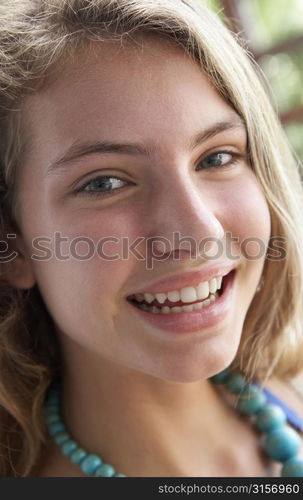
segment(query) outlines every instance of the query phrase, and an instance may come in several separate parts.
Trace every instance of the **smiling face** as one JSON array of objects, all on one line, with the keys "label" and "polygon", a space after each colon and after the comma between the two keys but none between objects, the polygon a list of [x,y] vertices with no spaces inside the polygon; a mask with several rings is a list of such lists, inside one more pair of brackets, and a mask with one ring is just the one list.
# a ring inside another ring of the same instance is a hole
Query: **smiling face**
[{"label": "smiling face", "polygon": [[[93,359],[98,363],[102,359],[168,380],[189,381],[207,377],[226,366],[234,357],[239,344],[244,320],[261,275],[265,256],[255,259],[244,259],[242,241],[252,237],[262,240],[266,249],[270,233],[270,218],[267,205],[256,178],[246,159],[246,132],[237,114],[217,93],[200,69],[181,49],[156,40],[147,40],[143,51],[130,46],[120,49],[111,44],[95,46],[95,55],[79,55],[76,66],[66,68],[48,87],[27,98],[24,108],[24,121],[30,140],[30,146],[19,176],[19,227],[28,255],[46,255],[32,247],[33,238],[47,237],[51,243],[39,242],[54,251],[45,260],[30,259],[31,283],[37,283],[48,309],[56,324],[66,357],[78,355],[82,369]],[[177,326],[178,321],[194,325],[191,331],[172,331],[150,312],[141,311],[127,300],[129,295],[150,290],[157,292],[157,281],[181,275],[180,280],[160,286],[159,291],[176,290],[205,280],[190,274],[184,282],[182,276],[189,271],[206,271],[218,265],[237,269],[224,314],[216,321],[216,310],[208,322],[189,319],[190,312],[178,320],[178,313],[165,314],[165,321]],[[224,250],[215,261],[175,243],[172,234],[177,232],[198,242],[206,238],[216,239]],[[152,252],[165,253],[165,258],[152,261],[153,266],[146,266]],[[137,241],[134,252],[125,249]],[[158,237],[165,238],[164,245],[154,240]],[[246,245],[246,254],[257,249]],[[115,146],[111,143],[127,144],[132,146]]]}]

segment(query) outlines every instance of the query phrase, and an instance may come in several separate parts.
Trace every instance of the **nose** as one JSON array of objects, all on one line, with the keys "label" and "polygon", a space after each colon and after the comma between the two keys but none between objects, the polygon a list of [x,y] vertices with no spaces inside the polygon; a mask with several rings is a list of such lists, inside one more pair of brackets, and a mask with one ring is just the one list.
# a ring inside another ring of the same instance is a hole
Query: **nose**
[{"label": "nose", "polygon": [[172,256],[177,258],[196,257],[201,254],[210,256],[218,251],[218,243],[222,242],[225,233],[223,227],[216,214],[216,209],[219,205],[213,190],[209,191],[206,186],[202,187],[195,178],[191,179],[180,176],[179,180],[176,175],[173,183],[162,186],[152,197],[152,207],[149,214],[150,232],[148,247],[153,256],[166,259]]}]

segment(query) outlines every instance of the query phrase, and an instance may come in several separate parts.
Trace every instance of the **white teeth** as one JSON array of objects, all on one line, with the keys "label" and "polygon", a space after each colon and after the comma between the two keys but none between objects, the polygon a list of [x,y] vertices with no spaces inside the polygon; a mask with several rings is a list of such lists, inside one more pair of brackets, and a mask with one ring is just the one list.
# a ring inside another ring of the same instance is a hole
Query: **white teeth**
[{"label": "white teeth", "polygon": [[204,302],[199,302],[194,304],[193,303],[193,308],[194,310],[198,310],[204,307]]},{"label": "white teeth", "polygon": [[210,293],[209,288],[209,283],[207,282],[203,282],[199,284],[197,288],[197,296],[199,300],[202,300],[208,297],[209,293]]},{"label": "white teeth", "polygon": [[180,301],[181,299],[179,291],[171,291],[167,293],[167,294],[169,301],[174,302]]},{"label": "white teeth", "polygon": [[182,288],[180,293],[181,297],[181,301],[185,303],[195,302],[196,301],[198,297],[197,296],[196,289],[193,287],[184,287],[186,288]]},{"label": "white teeth", "polygon": [[158,293],[156,294],[155,294],[157,301],[161,304],[163,304],[165,301],[167,297],[168,296],[164,293]]},{"label": "white teeth", "polygon": [[218,293],[214,293],[216,294],[211,294],[209,299],[205,300],[202,302],[198,302],[194,304],[183,306],[176,306],[172,307],[166,306],[159,308],[155,306],[149,306],[146,304],[140,304],[138,307],[153,314],[174,314],[182,312],[190,312],[198,310],[206,307],[213,302],[218,298]]},{"label": "white teeth", "polygon": [[156,297],[152,294],[148,293],[144,293],[144,297],[146,302],[149,303],[151,303],[155,298]]},{"label": "white teeth", "polygon": [[176,306],[171,308],[171,312],[176,313],[178,313],[182,311],[182,307]]},{"label": "white teeth", "polygon": [[214,278],[210,281],[209,290],[210,288],[210,293],[215,293],[217,289],[217,280],[218,279]]},{"label": "white teeth", "polygon": [[222,276],[218,278],[216,278],[217,280],[217,289],[219,290],[221,287],[223,277]]},{"label": "white teeth", "polygon": [[186,306],[182,306],[183,311],[190,312],[194,310],[194,309],[193,305],[188,305]]},{"label": "white teeth", "polygon": [[139,293],[134,295],[135,299],[140,303],[140,302],[144,301],[150,304],[155,300],[160,304],[164,304],[167,299],[171,302],[176,302],[181,301],[184,303],[191,303],[197,300],[203,300],[207,298],[211,294],[215,294],[217,290],[221,288],[223,276],[219,276],[214,278],[209,281],[202,282],[196,287],[185,287],[179,290],[170,291],[166,293],[160,292],[155,294],[146,292],[144,293]]}]

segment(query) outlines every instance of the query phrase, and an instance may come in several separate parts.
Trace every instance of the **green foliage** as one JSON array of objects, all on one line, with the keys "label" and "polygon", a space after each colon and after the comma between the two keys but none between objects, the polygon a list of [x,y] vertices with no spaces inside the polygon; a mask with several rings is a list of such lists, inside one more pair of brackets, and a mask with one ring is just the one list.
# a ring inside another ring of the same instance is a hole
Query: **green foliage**
[{"label": "green foliage", "polygon": [[303,65],[302,56],[298,51],[294,51],[291,53],[281,53],[274,55],[269,55],[262,58],[260,62],[263,69],[272,86],[281,112],[291,109],[298,105],[303,106],[303,95],[302,91],[303,77]]},{"label": "green foliage", "polygon": [[272,45],[288,38],[299,34],[303,34],[303,0],[240,0],[241,3],[248,2],[253,6],[255,15],[254,18],[257,28],[257,37],[256,44],[264,48]]},{"label": "green foliage", "polygon": [[291,143],[294,149],[301,160],[302,162],[303,158],[303,140],[302,142],[303,134],[303,123],[295,122],[291,124],[290,124],[285,127],[286,132]]},{"label": "green foliage", "polygon": [[[249,40],[250,45],[254,51],[262,51],[295,36],[303,35],[303,0],[238,0],[238,5],[244,20],[244,28]],[[303,42],[302,45],[290,51],[262,57],[259,62],[272,88],[278,109],[281,113],[303,105]],[[303,123],[296,122],[284,127],[293,146],[303,161]],[[222,11],[222,2],[218,0],[206,0],[207,4],[217,12]]]}]

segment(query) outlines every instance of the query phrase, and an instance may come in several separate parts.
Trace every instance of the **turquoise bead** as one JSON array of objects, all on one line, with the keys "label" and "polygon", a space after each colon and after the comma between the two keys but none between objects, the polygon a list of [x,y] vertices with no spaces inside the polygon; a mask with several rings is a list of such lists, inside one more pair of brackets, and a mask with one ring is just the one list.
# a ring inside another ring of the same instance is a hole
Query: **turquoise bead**
[{"label": "turquoise bead", "polygon": [[219,385],[220,384],[224,384],[226,381],[230,373],[230,372],[229,368],[227,368],[225,369],[217,374],[216,374],[208,379],[210,380],[214,383]]},{"label": "turquoise bead", "polygon": [[52,414],[48,414],[46,418],[46,421],[48,425],[51,425],[57,422],[61,422],[61,419],[59,414],[57,413],[50,413]]},{"label": "turquoise bead", "polygon": [[303,458],[297,457],[293,457],[285,462],[282,468],[281,476],[284,477],[303,477]]},{"label": "turquoise bead", "polygon": [[102,463],[102,462],[101,458],[96,455],[86,455],[88,456],[81,461],[80,466],[83,472],[87,475],[94,475],[94,474],[96,470]]},{"label": "turquoise bead", "polygon": [[58,434],[57,433],[54,437],[54,440],[58,446],[62,446],[64,442],[70,439],[70,435],[66,432],[62,432]]},{"label": "turquoise bead", "polygon": [[47,405],[55,404],[56,405],[60,403],[60,399],[59,395],[51,395],[51,396],[47,398]]},{"label": "turquoise bead", "polygon": [[244,377],[238,372],[235,372],[230,374],[226,381],[225,385],[228,390],[232,393],[234,394],[238,394],[242,392],[247,385],[247,383]]},{"label": "turquoise bead", "polygon": [[285,424],[287,419],[285,413],[282,408],[277,405],[271,404],[267,404],[257,413],[255,423],[256,427],[262,432],[270,432],[275,429]]},{"label": "turquoise bead", "polygon": [[297,432],[287,425],[283,425],[285,426],[276,429],[271,432],[265,436],[264,443],[264,448],[268,455],[273,459],[279,461],[284,462],[295,456],[298,452],[301,445],[301,440]]},{"label": "turquoise bead", "polygon": [[66,430],[65,425],[60,421],[56,422],[50,425],[49,430],[51,436],[55,436],[57,434]]},{"label": "turquoise bead", "polygon": [[69,439],[63,443],[61,447],[62,453],[66,456],[68,456],[78,448],[77,443],[73,440]]},{"label": "turquoise bead", "polygon": [[77,448],[77,449],[73,451],[69,457],[72,463],[79,465],[83,459],[87,456],[87,452],[81,448]]},{"label": "turquoise bead", "polygon": [[54,414],[54,413],[56,414],[60,413],[60,407],[59,405],[51,404],[50,406],[46,405],[46,411],[47,415]]},{"label": "turquoise bead", "polygon": [[[236,408],[244,413],[255,416],[255,425],[261,432],[265,432],[263,446],[264,450],[270,458],[283,462],[281,477],[303,477],[303,458],[296,457],[301,445],[301,440],[298,434],[286,424],[286,415],[278,405],[267,404],[265,395],[257,385],[247,383],[240,372],[232,372],[227,368],[209,379],[216,384],[225,384],[227,389],[231,392],[238,395]],[[64,455],[68,456],[71,462],[78,465],[85,475],[103,477],[127,477],[123,474],[117,473],[112,465],[103,463],[102,459],[96,455],[89,455],[86,451],[79,447],[66,430],[64,423],[60,419],[60,390],[57,388],[50,392],[45,404],[46,409],[45,416],[50,433]]]},{"label": "turquoise bead", "polygon": [[244,389],[238,399],[236,405],[237,409],[243,413],[248,414],[253,414],[259,411],[266,403],[266,398],[265,396],[258,386],[251,384]]},{"label": "turquoise bead", "polygon": [[112,477],[115,473],[115,469],[109,464],[104,463],[96,469],[94,474],[95,476],[108,477]]},{"label": "turquoise bead", "polygon": [[46,405],[48,407],[53,405],[56,406],[60,405],[60,398],[49,398],[48,400],[47,398]]}]

